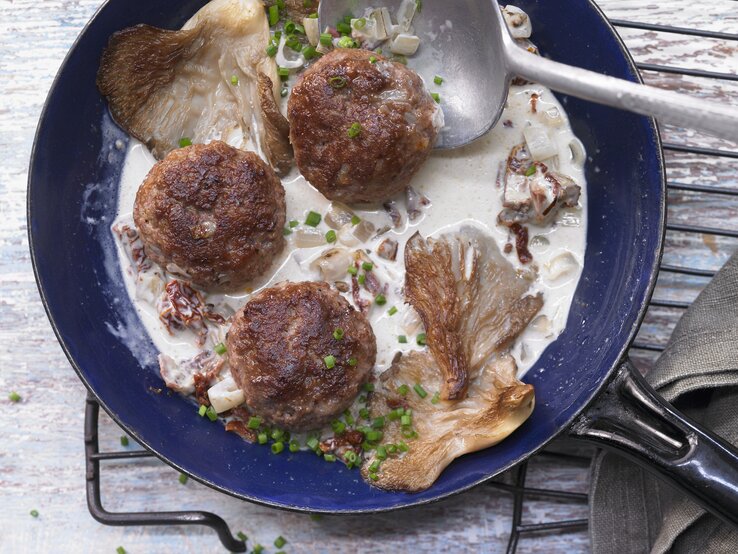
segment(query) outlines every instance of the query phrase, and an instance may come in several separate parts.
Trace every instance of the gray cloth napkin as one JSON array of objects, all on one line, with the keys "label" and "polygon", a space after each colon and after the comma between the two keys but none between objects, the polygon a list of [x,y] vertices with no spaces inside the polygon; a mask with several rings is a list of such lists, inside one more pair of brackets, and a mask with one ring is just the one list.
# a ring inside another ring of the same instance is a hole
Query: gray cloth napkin
[{"label": "gray cloth napkin", "polygon": [[[683,553],[738,553],[738,531],[707,513],[684,495],[656,478],[638,466],[610,452],[600,452],[593,460],[590,499],[590,531],[592,547],[594,554]],[[677,325],[665,350],[646,378],[661,395],[684,413],[734,445],[738,446],[738,254],[735,254],[696,300]]]}]

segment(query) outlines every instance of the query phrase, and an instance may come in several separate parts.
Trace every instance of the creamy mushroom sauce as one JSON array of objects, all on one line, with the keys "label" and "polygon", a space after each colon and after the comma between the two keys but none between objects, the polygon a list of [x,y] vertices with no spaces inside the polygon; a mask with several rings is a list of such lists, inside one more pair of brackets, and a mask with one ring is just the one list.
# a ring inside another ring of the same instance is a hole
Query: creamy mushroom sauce
[{"label": "creamy mushroom sauce", "polygon": [[[544,350],[564,329],[572,299],[580,277],[586,242],[586,186],[583,168],[585,156],[581,144],[573,134],[564,111],[551,92],[540,85],[512,86],[506,108],[498,125],[488,134],[474,143],[454,151],[435,151],[411,182],[413,189],[431,201],[412,222],[408,217],[405,194],[394,199],[403,221],[396,227],[382,205],[352,209],[363,220],[370,221],[377,230],[389,226],[390,230],[348,250],[363,249],[374,264],[373,272],[382,285],[387,284],[386,304],[369,306],[368,316],[377,338],[376,375],[388,368],[396,352],[420,348],[415,339],[424,329],[413,309],[404,303],[402,292],[404,277],[403,251],[406,240],[418,230],[423,236],[431,236],[468,225],[480,227],[495,238],[501,251],[516,239],[507,228],[497,224],[497,214],[501,211],[503,191],[501,171],[512,147],[524,142],[523,129],[527,126],[539,126],[546,129],[558,153],[552,168],[572,178],[582,189],[578,207],[561,209],[551,224],[543,227],[528,224],[533,261],[524,267],[537,267],[537,277],[530,292],[541,291],[545,302],[541,312],[516,342],[512,351],[522,375],[534,364]],[[295,243],[299,230],[314,230],[304,224],[308,211],[315,211],[325,216],[331,204],[295,170],[282,181],[286,191],[287,221],[296,220],[301,222],[286,239],[286,247],[267,274],[235,294],[226,294],[202,292],[206,302],[214,305],[214,310],[227,317],[235,312],[257,291],[282,281],[323,280],[314,263],[327,249],[343,247],[340,242],[309,248],[298,248]],[[188,330],[169,332],[160,320],[156,303],[165,283],[161,268],[155,265],[139,274],[135,270],[120,240],[116,237],[122,271],[131,300],[156,347],[164,354],[179,362],[188,359],[224,340],[228,325],[208,324],[210,329],[204,347],[198,346],[195,334]],[[136,191],[156,160],[141,143],[131,139],[120,183],[116,224],[133,225],[132,212]],[[400,243],[395,262],[377,256],[377,247],[387,237]],[[506,256],[515,267],[523,268],[514,249]],[[323,236],[329,229],[324,218],[317,230]],[[531,109],[532,94],[538,95],[535,113]],[[363,289],[361,297],[371,301],[373,296]],[[402,345],[397,338],[403,334],[408,342]],[[344,274],[340,279],[350,284],[350,275]],[[352,293],[344,294],[353,305]],[[390,316],[391,307],[397,307],[397,312]]]}]

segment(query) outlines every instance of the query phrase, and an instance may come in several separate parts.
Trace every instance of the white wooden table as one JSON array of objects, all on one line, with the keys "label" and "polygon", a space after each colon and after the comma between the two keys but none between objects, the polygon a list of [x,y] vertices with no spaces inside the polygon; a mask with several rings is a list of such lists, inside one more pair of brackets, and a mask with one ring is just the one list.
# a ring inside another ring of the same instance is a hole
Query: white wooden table
[{"label": "white wooden table", "polygon": [[[28,160],[38,116],[53,78],[68,48],[102,0],[0,0],[0,552],[111,553],[120,545],[129,553],[174,552],[208,553],[224,551],[211,530],[195,528],[114,528],[101,526],[90,517],[86,508],[82,428],[85,391],[59,348],[41,306],[30,265],[26,232],[25,199]],[[371,517],[327,518],[315,522],[307,516],[259,507],[227,497],[194,482],[180,485],[176,471],[154,460],[118,465],[103,470],[103,501],[108,509],[206,509],[222,515],[232,527],[276,551],[271,542],[281,533],[289,542],[284,549],[289,552],[497,552],[504,549],[508,536],[511,508],[511,497],[484,486],[449,500],[421,509]],[[730,0],[692,1],[601,0],[609,17],[738,33],[738,3]],[[626,41],[639,61],[738,73],[738,43],[623,30]],[[738,199],[677,192],[670,194],[670,221],[738,227]],[[738,240],[671,233],[667,242],[666,261],[699,267],[718,268],[738,246]],[[712,184],[738,189],[738,164],[723,159],[668,153],[669,176],[682,182]],[[646,81],[713,99],[737,103],[738,84],[648,72]],[[586,552],[589,546],[586,531],[524,539],[519,552]],[[530,484],[551,487],[559,485],[586,492],[587,471],[540,462]],[[527,506],[527,520],[586,517],[586,506],[534,502]],[[691,301],[706,281],[665,276],[660,281],[660,298]],[[652,310],[641,335],[644,339],[663,338],[679,316],[678,310]],[[665,129],[665,136],[675,142],[737,149],[735,145],[696,134]],[[101,420],[102,449],[119,448],[120,430],[105,416]],[[22,403],[12,403],[6,398],[11,389],[23,397]],[[648,355],[638,359],[647,366]],[[28,512],[38,510],[37,519]]]}]

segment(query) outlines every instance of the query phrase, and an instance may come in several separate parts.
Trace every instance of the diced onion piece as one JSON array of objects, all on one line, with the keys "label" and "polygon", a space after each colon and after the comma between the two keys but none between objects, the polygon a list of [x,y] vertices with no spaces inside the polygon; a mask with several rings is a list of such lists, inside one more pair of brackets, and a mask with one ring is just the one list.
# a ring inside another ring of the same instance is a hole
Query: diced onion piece
[{"label": "diced onion piece", "polygon": [[559,109],[557,107],[553,107],[544,111],[543,113],[543,120],[545,124],[553,127],[557,127],[561,126],[564,122],[564,120]]},{"label": "diced onion piece", "polygon": [[393,37],[400,32],[399,27],[392,23],[391,15],[388,8],[384,7],[379,9],[379,17],[381,20],[381,24],[384,28],[385,32],[387,38]]},{"label": "diced onion piece", "polygon": [[416,53],[420,43],[419,37],[403,33],[399,33],[390,43],[390,49],[392,53],[406,56],[410,56]]},{"label": "diced onion piece", "polygon": [[550,242],[548,238],[542,235],[535,235],[530,239],[529,243],[529,247],[533,250],[539,253],[545,252],[550,247]]},{"label": "diced onion piece", "polygon": [[243,392],[238,386],[231,375],[230,375],[208,389],[208,397],[213,408],[218,414],[229,410],[241,405],[244,401],[244,396]]},{"label": "diced onion piece", "polygon": [[516,39],[526,39],[530,37],[532,32],[532,27],[530,19],[526,13],[516,6],[508,5],[503,8],[502,13],[512,37]]},{"label": "diced onion piece", "polygon": [[302,53],[296,53],[296,57],[293,59],[288,59],[285,54],[286,34],[283,34],[280,40],[276,57],[276,62],[279,67],[290,69],[297,69],[303,67],[305,64],[305,59]]},{"label": "diced onion piece", "polygon": [[326,241],[324,233],[316,229],[298,229],[294,235],[294,241],[297,248],[311,248],[325,245]]},{"label": "diced onion piece", "polygon": [[350,223],[355,214],[349,207],[342,203],[338,202],[333,202],[325,216],[324,220],[328,226],[335,230],[339,230],[345,225]]},{"label": "diced onion piece", "polygon": [[320,37],[320,33],[319,22],[317,18],[305,17],[307,18],[303,18],[303,26],[308,40],[311,45],[317,47],[319,43]]},{"label": "diced onion piece", "polygon": [[545,335],[549,335],[551,331],[552,327],[552,323],[550,319],[545,315],[539,315],[532,320],[529,326],[532,330]]},{"label": "diced onion piece", "polygon": [[552,280],[557,280],[565,276],[569,276],[579,268],[579,264],[572,254],[569,252],[564,252],[557,255],[548,262],[545,265],[547,276]]},{"label": "diced onion piece", "polygon": [[404,312],[402,316],[402,329],[408,335],[417,335],[423,327],[422,321],[419,315],[415,309],[408,305],[404,307]]},{"label": "diced onion piece", "polygon": [[389,37],[389,33],[387,27],[386,29],[385,20],[380,9],[376,9],[372,11],[367,19],[367,21],[371,20],[373,23],[375,39],[379,41],[385,40]]},{"label": "diced onion piece", "polygon": [[541,127],[528,126],[523,131],[528,151],[534,161],[541,161],[550,158],[556,155],[558,151],[556,147],[550,139],[546,130]]},{"label": "diced onion piece", "polygon": [[350,223],[349,223],[338,230],[338,241],[347,246],[353,247],[358,246],[362,242],[354,235],[354,226]]},{"label": "diced onion piece", "polygon": [[416,11],[417,5],[416,0],[403,0],[396,13],[397,25],[402,32],[406,32],[410,29],[411,23]]},{"label": "diced onion piece", "polygon": [[571,160],[573,164],[581,164],[585,162],[586,156],[586,152],[584,146],[580,140],[574,137],[569,144],[569,148],[571,152]]},{"label": "diced onion piece", "polygon": [[375,226],[370,222],[366,220],[362,220],[360,223],[354,226],[353,233],[361,242],[366,242],[372,235],[375,231]]},{"label": "diced onion piece", "polygon": [[315,260],[311,264],[311,268],[319,271],[323,280],[328,281],[334,281],[346,276],[347,269],[353,262],[353,256],[351,252],[343,248],[330,248],[325,251]]}]

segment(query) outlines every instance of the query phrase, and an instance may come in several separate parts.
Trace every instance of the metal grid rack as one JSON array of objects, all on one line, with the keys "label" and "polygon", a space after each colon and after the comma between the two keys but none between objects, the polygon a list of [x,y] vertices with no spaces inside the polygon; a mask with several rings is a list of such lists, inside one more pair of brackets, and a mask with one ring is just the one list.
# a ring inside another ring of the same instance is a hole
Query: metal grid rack
[{"label": "metal grid rack", "polygon": [[[223,519],[212,513],[200,511],[130,512],[109,512],[103,507],[101,497],[101,462],[154,457],[147,450],[99,452],[98,438],[99,403],[89,395],[86,402],[85,422],[86,491],[89,511],[93,518],[103,524],[117,526],[188,525],[208,526],[215,531],[224,547],[233,552],[246,552],[246,544],[234,536]],[[528,523],[523,522],[525,501],[535,498],[586,505],[588,498],[586,493],[530,487],[526,485],[528,474],[528,462],[524,462],[503,476],[492,481],[488,486],[513,495],[512,525],[507,550],[508,554],[515,553],[521,540],[533,534],[579,531],[587,528],[588,519],[574,519]],[[733,34],[612,19],[611,23],[617,27],[732,41],[738,41],[738,34]],[[636,63],[640,71],[667,73],[709,79],[719,79],[738,82],[738,75],[718,72],[643,63]],[[708,235],[738,239],[738,230],[666,222],[668,232]],[[707,185],[669,181],[666,186],[669,192],[676,191],[738,197],[738,190]],[[663,148],[667,151],[738,160],[738,151],[686,146],[664,141]],[[570,454],[545,450],[536,457],[549,457],[561,464],[570,464],[585,470],[591,457],[582,453]],[[693,277],[711,278],[716,271],[662,263],[659,275],[672,274]],[[657,341],[636,339],[631,348],[636,352],[656,354],[664,350],[664,346]],[[653,299],[648,308],[662,308],[683,311],[689,307],[690,302]]]}]

